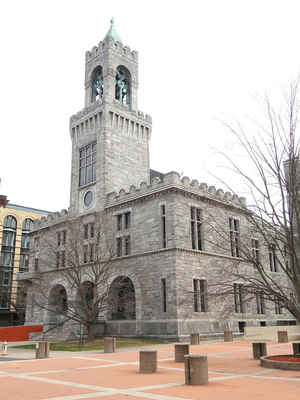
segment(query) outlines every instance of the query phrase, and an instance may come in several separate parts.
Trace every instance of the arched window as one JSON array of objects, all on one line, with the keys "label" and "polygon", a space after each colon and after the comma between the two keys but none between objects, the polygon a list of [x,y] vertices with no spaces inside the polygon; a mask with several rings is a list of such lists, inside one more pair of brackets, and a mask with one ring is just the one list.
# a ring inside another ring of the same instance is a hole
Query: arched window
[{"label": "arched window", "polygon": [[4,218],[3,224],[3,229],[2,244],[0,262],[0,309],[8,309],[10,302],[10,292],[12,273],[14,261],[16,234],[17,222],[14,216],[9,215]]},{"label": "arched window", "polygon": [[19,272],[23,272],[28,270],[29,260],[29,238],[28,234],[29,234],[33,227],[33,220],[29,218],[26,218],[23,222],[22,226],[21,247],[20,251],[20,255]]},{"label": "arched window", "polygon": [[99,66],[94,71],[92,75],[92,103],[95,102],[102,102],[103,96],[103,75],[102,68],[103,67]]},{"label": "arched window", "polygon": [[126,67],[122,66],[118,66],[117,69],[116,77],[115,92],[115,99],[121,104],[130,106],[131,84],[131,77],[130,73]]}]

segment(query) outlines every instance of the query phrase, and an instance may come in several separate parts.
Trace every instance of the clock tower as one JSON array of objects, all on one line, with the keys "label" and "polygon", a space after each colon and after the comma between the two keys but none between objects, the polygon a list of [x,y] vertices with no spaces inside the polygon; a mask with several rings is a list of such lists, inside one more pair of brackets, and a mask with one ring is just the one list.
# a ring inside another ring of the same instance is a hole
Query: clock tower
[{"label": "clock tower", "polygon": [[90,51],[86,51],[85,64],[85,107],[70,118],[70,131],[72,142],[72,158],[71,181],[70,212],[75,215],[104,210],[107,193],[118,192],[122,189],[129,189],[131,185],[138,186],[142,182],[149,183],[149,141],[151,133],[151,117],[138,110],[138,53],[123,45],[122,41],[115,28],[113,19],[111,25],[104,39]]}]

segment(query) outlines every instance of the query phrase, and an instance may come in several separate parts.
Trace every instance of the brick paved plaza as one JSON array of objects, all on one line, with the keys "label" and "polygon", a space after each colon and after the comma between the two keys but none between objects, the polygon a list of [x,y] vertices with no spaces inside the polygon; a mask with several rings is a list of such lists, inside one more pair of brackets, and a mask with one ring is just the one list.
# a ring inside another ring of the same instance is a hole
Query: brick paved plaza
[{"label": "brick paved plaza", "polygon": [[[209,386],[185,386],[184,381],[184,363],[174,363],[174,345],[152,347],[158,350],[158,369],[156,374],[139,374],[138,369],[139,350],[128,350],[106,355],[101,351],[94,351],[74,353],[51,352],[51,358],[42,360],[31,360],[1,361],[0,366],[0,375],[1,399],[14,400],[68,400],[91,399],[126,400],[149,399],[159,400],[216,399],[228,400],[265,399],[279,399],[290,400],[299,399],[300,393],[300,371],[283,371],[260,368],[259,361],[252,360],[252,349],[251,342],[240,342],[230,343],[204,343],[200,345],[190,347],[190,352],[196,354],[207,354],[209,369]],[[292,353],[292,343],[280,344],[271,341],[267,346],[268,354],[285,354]],[[9,357],[33,357],[33,351],[9,349]]]}]

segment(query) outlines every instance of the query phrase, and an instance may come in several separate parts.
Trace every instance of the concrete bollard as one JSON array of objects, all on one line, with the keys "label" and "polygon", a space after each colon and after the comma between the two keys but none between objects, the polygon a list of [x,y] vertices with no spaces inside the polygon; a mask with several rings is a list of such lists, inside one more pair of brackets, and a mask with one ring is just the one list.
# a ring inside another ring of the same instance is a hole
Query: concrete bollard
[{"label": "concrete bollard", "polygon": [[288,332],[286,331],[279,331],[277,332],[278,336],[278,343],[287,343],[288,341]]},{"label": "concrete bollard", "polygon": [[36,347],[36,359],[40,359],[49,358],[50,350],[50,343],[46,341],[42,342],[39,342]]},{"label": "concrete bollard", "polygon": [[208,361],[206,355],[193,355],[189,354],[184,356],[185,364],[185,385],[208,385]]},{"label": "concrete bollard", "polygon": [[199,345],[200,343],[200,334],[198,333],[192,333],[190,336],[190,341],[191,345]]},{"label": "concrete bollard", "polygon": [[152,373],[156,372],[157,368],[157,351],[151,350],[144,350],[139,352],[139,372],[142,373]]},{"label": "concrete bollard", "polygon": [[253,359],[261,359],[259,358],[267,355],[266,343],[264,342],[254,342],[253,344],[252,342],[253,354]]},{"label": "concrete bollard", "polygon": [[300,353],[300,342],[293,342],[292,344],[293,348],[293,352],[294,356],[299,355]]},{"label": "concrete bollard", "polygon": [[189,354],[189,344],[175,344],[175,362],[184,362],[184,356]]},{"label": "concrete bollard", "polygon": [[2,356],[6,356],[7,354],[7,341],[4,341],[2,345],[2,350],[1,354]]},{"label": "concrete bollard", "polygon": [[224,331],[224,342],[232,342],[233,340],[233,335],[232,331]]},{"label": "concrete bollard", "polygon": [[116,350],[116,338],[114,337],[105,337],[104,340],[104,353],[114,353]]}]

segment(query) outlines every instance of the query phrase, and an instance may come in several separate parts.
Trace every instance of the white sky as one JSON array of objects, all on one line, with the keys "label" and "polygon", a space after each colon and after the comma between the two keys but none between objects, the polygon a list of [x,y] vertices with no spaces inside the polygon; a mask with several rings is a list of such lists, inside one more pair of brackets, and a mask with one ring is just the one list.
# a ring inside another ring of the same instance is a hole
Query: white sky
[{"label": "white sky", "polygon": [[232,138],[220,122],[252,115],[254,99],[275,88],[283,89],[300,73],[300,0],[189,0],[183,1],[169,0],[85,1],[53,0],[11,0],[0,2],[0,42],[1,46],[0,83],[1,120],[0,161],[1,193],[6,194],[12,203],[54,211],[69,207],[71,144],[69,133],[69,117],[84,107],[84,66],[85,52],[102,40],[109,28],[109,21],[114,15],[116,28],[123,42],[139,52],[139,109],[153,116],[153,128],[150,152],[151,168],[165,172],[175,170],[194,179],[212,184],[216,183],[210,172],[230,180],[230,175],[220,167],[221,163],[215,149],[230,152],[232,148]]}]

